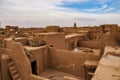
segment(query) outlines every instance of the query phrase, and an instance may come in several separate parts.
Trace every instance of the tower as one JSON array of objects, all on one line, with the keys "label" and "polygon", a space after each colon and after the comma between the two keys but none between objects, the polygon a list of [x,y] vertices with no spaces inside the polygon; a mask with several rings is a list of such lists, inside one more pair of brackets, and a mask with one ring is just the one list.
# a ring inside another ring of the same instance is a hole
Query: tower
[{"label": "tower", "polygon": [[74,26],[74,28],[77,28],[77,25],[75,21]]}]

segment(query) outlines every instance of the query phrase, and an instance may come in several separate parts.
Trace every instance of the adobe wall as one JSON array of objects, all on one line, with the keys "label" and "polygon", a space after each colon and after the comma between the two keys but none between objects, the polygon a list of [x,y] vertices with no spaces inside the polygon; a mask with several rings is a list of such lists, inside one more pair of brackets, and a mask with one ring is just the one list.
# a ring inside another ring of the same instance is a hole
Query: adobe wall
[{"label": "adobe wall", "polygon": [[15,37],[25,37],[24,33],[17,33],[16,32]]},{"label": "adobe wall", "polygon": [[3,45],[5,49],[6,48],[11,49],[11,46],[12,38],[5,38],[4,41]]},{"label": "adobe wall", "polygon": [[44,28],[44,31],[47,32],[59,32],[60,30],[59,26],[52,25],[54,26],[48,26]]},{"label": "adobe wall", "polygon": [[[41,77],[33,75],[32,73],[30,61],[27,56],[24,50],[22,45],[20,44],[22,43],[14,42],[9,43],[11,44],[11,48],[9,49],[5,48],[4,52],[6,53],[4,54],[9,54],[12,59],[13,59],[15,63],[15,67],[16,66],[19,73],[22,79],[23,80],[48,80],[48,79]],[[10,77],[10,73],[9,75],[7,64],[7,60],[6,62],[7,59],[3,60],[2,61],[2,69],[3,71],[2,76],[4,76],[3,80],[11,80]],[[47,63],[46,56],[47,58],[46,53],[49,51],[46,50],[46,46],[45,48],[42,48],[41,53],[44,53],[45,63],[44,62],[45,66],[44,66],[45,68]],[[40,54],[36,55],[39,56],[39,55]],[[41,66],[42,65],[38,66],[41,67]]]},{"label": "adobe wall", "polygon": [[66,35],[72,33],[76,33],[77,29],[75,29],[72,27],[70,28],[64,28],[63,31]]},{"label": "adobe wall", "polygon": [[65,49],[65,38],[64,34],[59,34],[61,35],[55,35],[51,36],[53,35],[48,36],[48,40],[47,38],[48,42],[49,45],[47,46],[51,46],[53,43],[53,47],[57,49]]},{"label": "adobe wall", "polygon": [[18,37],[20,38],[15,38],[16,43],[17,42],[20,42],[21,44],[26,45],[27,41],[27,38],[25,37]]},{"label": "adobe wall", "polygon": [[100,44],[101,46],[100,39],[95,39],[93,40],[85,41],[81,41],[79,45],[81,46],[79,47],[83,47],[96,48],[100,48],[101,47]]},{"label": "adobe wall", "polygon": [[6,26],[6,33],[8,36],[13,35],[15,35],[15,33],[18,29],[18,26],[8,26],[10,25]]},{"label": "adobe wall", "polygon": [[0,40],[0,48],[5,47],[4,45],[4,41],[2,40]]},{"label": "adobe wall", "polygon": [[72,50],[77,47],[79,47],[79,42],[85,39],[85,36],[75,36],[77,37],[73,37],[66,39],[66,50]]},{"label": "adobe wall", "polygon": [[21,33],[30,32],[36,33],[40,33],[44,32],[44,28],[36,28],[32,27],[34,28],[19,28],[19,32]]},{"label": "adobe wall", "polygon": [[9,74],[8,70],[7,59],[9,59],[8,53],[9,55],[11,52],[11,50],[10,49],[2,48],[0,50],[1,59],[0,57],[0,77],[3,79],[0,79],[1,80],[11,80],[10,74]]},{"label": "adobe wall", "polygon": [[0,69],[1,69],[0,72],[0,76],[2,79],[0,80],[11,80],[10,75],[8,71],[7,63],[7,59],[3,59],[1,60]]},{"label": "adobe wall", "polygon": [[78,31],[89,31],[90,29],[90,27],[65,27],[64,26],[63,31],[66,35],[69,34],[74,33],[78,33]]},{"label": "adobe wall", "polygon": [[30,61],[28,59],[28,57],[27,57],[25,52],[21,44],[17,42],[12,42],[12,48],[11,46],[12,52],[11,57],[12,57],[14,61],[19,72],[20,73],[23,80],[30,80],[29,77],[32,72],[31,73],[31,68]]},{"label": "adobe wall", "polygon": [[83,64],[85,61],[86,60],[98,60],[99,58],[99,56],[92,54],[84,54],[77,52],[76,52],[65,50],[54,49],[50,48],[49,51],[50,61],[49,59],[50,65],[49,64],[50,68],[51,68],[65,72],[70,73],[77,76],[84,77],[84,71]]},{"label": "adobe wall", "polygon": [[[28,50],[33,53],[32,54],[32,55],[34,59],[35,60],[31,60],[31,63],[33,61],[37,61],[37,75],[39,75],[43,72],[48,69],[48,63],[49,65],[48,60],[48,47],[46,46],[40,46],[42,47],[37,47],[39,48]],[[28,47],[31,48],[32,48],[32,47]],[[27,49],[26,47],[25,49]],[[34,48],[35,47],[33,47],[33,48]]]},{"label": "adobe wall", "polygon": [[100,31],[90,31],[90,39],[96,39],[100,37]]},{"label": "adobe wall", "polygon": [[53,48],[60,49],[65,49],[66,44],[65,39],[65,35],[63,33],[51,34],[48,33],[46,34],[39,35],[39,38],[38,36],[36,37],[38,40],[42,40],[46,42],[46,43],[49,47],[52,46]]}]

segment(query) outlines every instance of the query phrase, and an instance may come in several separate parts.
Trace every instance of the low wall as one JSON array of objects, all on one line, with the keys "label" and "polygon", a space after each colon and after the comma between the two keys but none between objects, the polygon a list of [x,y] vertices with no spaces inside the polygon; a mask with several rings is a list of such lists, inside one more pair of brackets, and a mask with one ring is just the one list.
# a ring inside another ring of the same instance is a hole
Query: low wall
[{"label": "low wall", "polygon": [[101,43],[100,40],[96,39],[95,40],[83,41],[81,41],[79,45],[81,46],[79,47],[83,47],[96,48],[100,48]]},{"label": "low wall", "polygon": [[62,71],[68,73],[81,77],[84,77],[84,69],[83,64],[85,61],[86,60],[98,60],[99,58],[99,56],[92,54],[84,54],[77,52],[69,51],[65,50],[55,49],[50,48],[49,51],[50,61],[49,59],[50,64],[49,67],[54,69]]}]

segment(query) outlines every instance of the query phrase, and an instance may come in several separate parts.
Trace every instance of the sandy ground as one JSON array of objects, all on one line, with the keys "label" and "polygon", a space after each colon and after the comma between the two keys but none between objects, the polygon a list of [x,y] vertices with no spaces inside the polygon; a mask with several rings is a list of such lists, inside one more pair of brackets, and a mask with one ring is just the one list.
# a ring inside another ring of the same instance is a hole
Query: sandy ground
[{"label": "sandy ground", "polygon": [[51,69],[48,70],[40,75],[41,76],[47,78],[51,80],[63,80],[63,77],[66,76],[76,78],[79,80],[85,80],[83,78],[79,77],[66,73],[58,71]]}]

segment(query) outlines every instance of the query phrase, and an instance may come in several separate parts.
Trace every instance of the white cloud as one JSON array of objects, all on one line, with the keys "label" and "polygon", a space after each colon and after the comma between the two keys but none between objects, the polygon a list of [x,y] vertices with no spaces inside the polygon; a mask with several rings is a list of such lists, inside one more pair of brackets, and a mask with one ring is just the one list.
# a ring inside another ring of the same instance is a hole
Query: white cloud
[{"label": "white cloud", "polygon": [[[120,21],[120,15],[118,14],[97,14],[85,13],[79,12],[69,9],[57,7],[56,5],[60,3],[65,0],[1,0],[2,2],[0,4],[1,5],[0,8],[1,9],[0,12],[1,13],[0,16],[1,22],[3,26],[7,25],[11,25],[28,26],[43,26],[43,27],[47,25],[52,25],[54,24],[62,26],[72,26],[74,22],[77,22],[79,26],[82,25],[95,25],[107,23],[115,23],[120,24],[118,21]],[[68,2],[72,2],[76,1],[79,2],[86,1],[88,0],[66,0]],[[108,7],[107,5],[103,5],[100,9],[104,9]],[[79,19],[76,19],[77,18]]]},{"label": "white cloud", "polygon": [[109,7],[109,8],[104,11],[106,12],[110,12],[116,9],[112,7]]},{"label": "white cloud", "polygon": [[112,1],[110,0],[98,0],[95,2],[98,2],[100,4],[107,4],[105,3]]},{"label": "white cloud", "polygon": [[86,11],[90,11],[91,12],[96,11],[100,11],[105,9],[106,10],[108,6],[107,4],[103,4],[105,5],[101,5],[103,6],[99,8],[100,7],[89,9],[83,9]]}]

